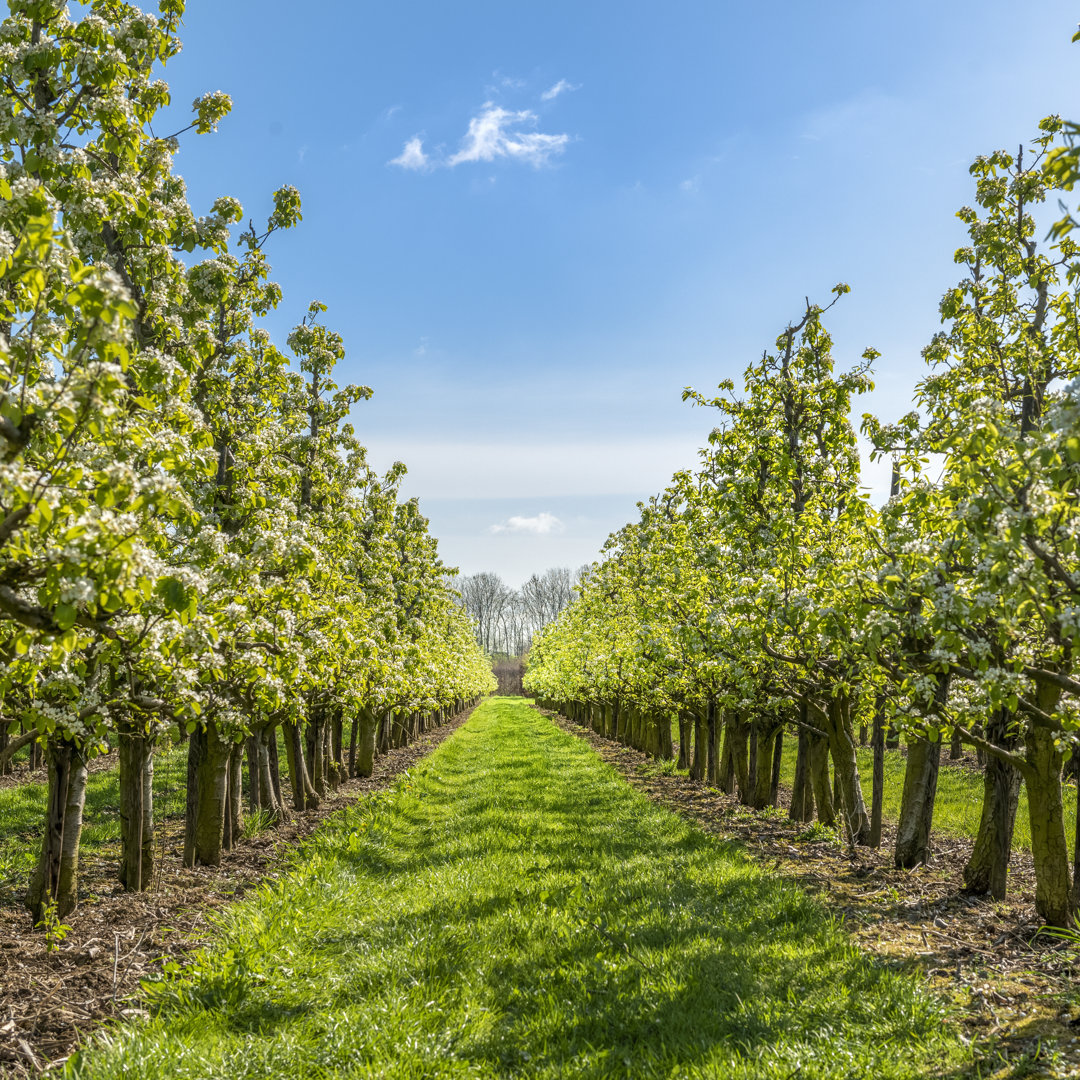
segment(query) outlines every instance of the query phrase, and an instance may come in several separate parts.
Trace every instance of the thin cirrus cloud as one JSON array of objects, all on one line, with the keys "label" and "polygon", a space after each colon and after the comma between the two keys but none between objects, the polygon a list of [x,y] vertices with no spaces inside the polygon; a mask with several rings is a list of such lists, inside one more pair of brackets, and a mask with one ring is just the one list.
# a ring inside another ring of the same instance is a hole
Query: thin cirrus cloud
[{"label": "thin cirrus cloud", "polygon": [[[387,164],[411,171],[425,171],[440,165],[450,168],[469,163],[490,162],[503,159],[520,162],[539,168],[550,163],[553,158],[563,153],[571,140],[568,134],[550,134],[533,130],[539,119],[531,110],[508,110],[488,100],[477,115],[470,119],[467,131],[457,152],[440,161],[433,159],[424,149],[421,135],[414,136],[405,143],[402,153]],[[554,96],[555,86],[545,94]]]},{"label": "thin cirrus cloud", "polygon": [[493,534],[508,533],[523,533],[537,535],[543,535],[565,531],[565,526],[559,518],[549,512],[541,512],[534,517],[518,516],[511,516],[507,521],[490,526],[489,532]]},{"label": "thin cirrus cloud", "polygon": [[581,88],[580,86],[572,84],[565,79],[560,79],[558,82],[540,95],[542,101],[548,101],[553,100],[561,94],[567,92],[571,92]]}]

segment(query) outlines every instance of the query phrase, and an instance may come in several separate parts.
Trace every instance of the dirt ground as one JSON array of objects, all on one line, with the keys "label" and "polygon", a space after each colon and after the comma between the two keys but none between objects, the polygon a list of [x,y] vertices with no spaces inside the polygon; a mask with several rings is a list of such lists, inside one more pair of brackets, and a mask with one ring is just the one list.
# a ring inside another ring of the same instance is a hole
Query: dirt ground
[{"label": "dirt ground", "polygon": [[80,868],[80,892],[92,897],[65,919],[71,930],[51,949],[44,933],[33,931],[26,911],[15,902],[0,906],[0,1077],[33,1076],[58,1070],[86,1033],[111,1019],[139,1013],[135,994],[140,980],[169,960],[176,960],[208,942],[211,913],[284,870],[288,854],[327,818],[369,792],[385,788],[459,728],[471,713],[471,709],[408,746],[390,751],[376,760],[372,778],[349,780],[317,809],[293,814],[291,821],[241,842],[218,868],[182,867],[183,817],[166,819],[160,884],[153,892],[126,894],[118,886],[114,860],[101,858],[85,861]]},{"label": "dirt ground", "polygon": [[1034,875],[1030,854],[1013,852],[1007,899],[1003,902],[965,895],[962,890],[962,869],[971,853],[971,840],[935,837],[931,863],[910,871],[896,870],[891,863],[896,831],[886,823],[880,849],[850,849],[833,839],[809,839],[810,827],[788,819],[789,793],[781,788],[780,808],[762,812],[742,807],[736,798],[677,775],[665,775],[653,758],[600,736],[559,715],[541,710],[563,729],[585,740],[636,789],[708,832],[739,841],[757,862],[817,893],[844,922],[858,944],[889,965],[917,971],[960,1011],[964,1039],[977,1041],[986,1077],[1080,1077],[1080,945],[1042,934],[1034,907]]}]

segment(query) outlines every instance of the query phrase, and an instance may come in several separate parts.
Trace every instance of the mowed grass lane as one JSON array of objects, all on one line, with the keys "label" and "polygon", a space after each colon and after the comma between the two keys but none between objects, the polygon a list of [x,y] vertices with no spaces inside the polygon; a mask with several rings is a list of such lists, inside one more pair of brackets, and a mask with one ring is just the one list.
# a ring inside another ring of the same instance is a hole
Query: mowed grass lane
[{"label": "mowed grass lane", "polygon": [[582,741],[562,732],[519,699],[491,699],[408,779],[337,817],[304,849],[289,875],[228,910],[220,923],[219,943],[184,973],[150,989],[151,1019],[112,1030],[103,1044],[68,1063],[69,1074],[82,1078],[151,1077],[771,1077],[909,1077],[948,1074],[962,1066],[966,1052],[949,1031],[942,1008],[918,983],[859,954],[826,911],[793,885],[761,871],[734,847],[706,836],[630,789]]}]

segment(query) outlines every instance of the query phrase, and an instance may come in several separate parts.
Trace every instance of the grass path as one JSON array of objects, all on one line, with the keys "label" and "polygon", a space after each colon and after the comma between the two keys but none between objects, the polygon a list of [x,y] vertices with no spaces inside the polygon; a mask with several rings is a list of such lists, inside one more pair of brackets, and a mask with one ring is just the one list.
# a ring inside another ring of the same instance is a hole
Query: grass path
[{"label": "grass path", "polygon": [[115,1029],[102,1044],[68,1063],[76,1077],[513,1077],[915,1077],[960,1075],[968,1054],[949,1032],[942,1008],[914,981],[859,954],[823,908],[795,887],[754,867],[736,848],[706,836],[630,789],[585,744],[556,728],[519,699],[491,699],[404,782],[342,813],[303,850],[290,874],[230,909],[221,920],[218,944],[186,971],[149,988],[152,1019]]}]

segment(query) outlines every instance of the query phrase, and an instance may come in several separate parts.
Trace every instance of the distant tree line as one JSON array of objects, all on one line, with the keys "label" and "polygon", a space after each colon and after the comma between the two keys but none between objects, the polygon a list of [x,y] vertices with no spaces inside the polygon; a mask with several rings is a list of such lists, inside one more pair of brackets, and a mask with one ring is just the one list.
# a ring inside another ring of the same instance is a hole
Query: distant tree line
[{"label": "distant tree line", "polygon": [[473,625],[478,644],[491,656],[520,657],[527,653],[534,635],[556,618],[574,597],[574,589],[587,567],[582,566],[575,570],[565,567],[551,568],[538,575],[534,573],[518,590],[508,586],[497,573],[481,572],[461,578],[457,584],[462,604]]}]

